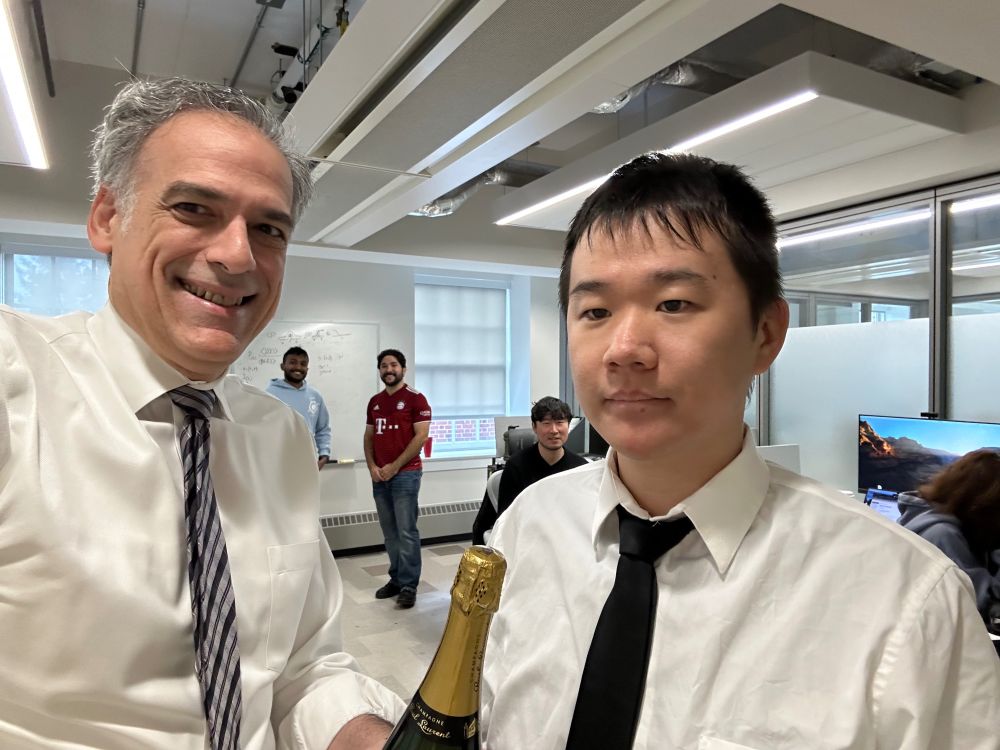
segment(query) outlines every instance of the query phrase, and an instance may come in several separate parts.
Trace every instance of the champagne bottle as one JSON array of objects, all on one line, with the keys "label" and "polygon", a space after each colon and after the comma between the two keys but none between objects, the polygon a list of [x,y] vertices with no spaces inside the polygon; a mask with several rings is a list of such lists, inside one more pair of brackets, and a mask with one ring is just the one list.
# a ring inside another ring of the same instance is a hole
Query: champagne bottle
[{"label": "champagne bottle", "polygon": [[451,592],[451,604],[443,635],[433,660],[419,688],[384,746],[384,750],[441,750],[447,748],[461,748],[465,750],[480,750],[478,721],[480,680],[490,621],[498,606],[502,581],[506,570],[506,562],[501,554],[489,547],[472,546],[464,552]]}]

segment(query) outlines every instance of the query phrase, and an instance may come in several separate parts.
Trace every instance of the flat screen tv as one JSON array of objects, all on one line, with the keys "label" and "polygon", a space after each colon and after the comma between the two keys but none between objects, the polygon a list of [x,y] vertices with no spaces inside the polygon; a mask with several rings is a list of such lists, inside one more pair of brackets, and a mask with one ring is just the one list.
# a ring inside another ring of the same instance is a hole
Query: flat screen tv
[{"label": "flat screen tv", "polygon": [[859,418],[858,445],[858,490],[863,493],[870,489],[879,489],[897,493],[916,490],[948,465],[968,452],[981,448],[1000,448],[1000,424],[949,420],[940,420],[871,415],[861,414]]}]

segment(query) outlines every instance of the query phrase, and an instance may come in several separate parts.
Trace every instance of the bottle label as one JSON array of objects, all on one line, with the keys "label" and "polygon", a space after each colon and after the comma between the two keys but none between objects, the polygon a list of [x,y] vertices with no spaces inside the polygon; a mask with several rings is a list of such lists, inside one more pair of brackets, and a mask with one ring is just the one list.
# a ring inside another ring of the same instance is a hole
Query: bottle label
[{"label": "bottle label", "polygon": [[417,692],[407,709],[407,722],[424,735],[435,740],[439,743],[446,746],[463,747],[467,746],[470,740],[478,735],[478,713],[461,717],[442,714],[428,707]]}]

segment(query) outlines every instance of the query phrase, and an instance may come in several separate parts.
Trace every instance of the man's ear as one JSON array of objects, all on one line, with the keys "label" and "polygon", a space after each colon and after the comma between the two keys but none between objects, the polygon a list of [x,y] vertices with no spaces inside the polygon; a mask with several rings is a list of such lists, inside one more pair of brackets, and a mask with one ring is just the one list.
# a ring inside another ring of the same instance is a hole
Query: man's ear
[{"label": "man's ear", "polygon": [[88,237],[93,248],[103,254],[110,255],[112,250],[112,238],[118,228],[120,220],[114,194],[105,186],[101,186],[93,200],[88,217],[87,228]]},{"label": "man's ear", "polygon": [[782,348],[789,325],[789,308],[786,299],[780,298],[766,307],[762,314],[757,326],[756,337],[757,352],[754,370],[754,374],[760,374],[768,369]]}]

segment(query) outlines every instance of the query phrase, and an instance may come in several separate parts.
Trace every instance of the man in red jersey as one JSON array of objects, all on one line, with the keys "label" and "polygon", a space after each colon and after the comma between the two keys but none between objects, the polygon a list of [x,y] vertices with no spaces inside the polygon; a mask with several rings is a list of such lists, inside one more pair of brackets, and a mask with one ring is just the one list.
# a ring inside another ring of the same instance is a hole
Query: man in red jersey
[{"label": "man in red jersey", "polygon": [[418,496],[422,474],[420,451],[428,437],[431,419],[431,409],[425,397],[405,384],[406,359],[401,351],[388,349],[379,353],[377,360],[380,378],[387,387],[369,400],[364,441],[365,456],[372,479],[374,497],[390,563],[389,582],[376,591],[376,599],[396,598],[400,608],[414,607],[421,568],[420,538],[417,526]]}]

